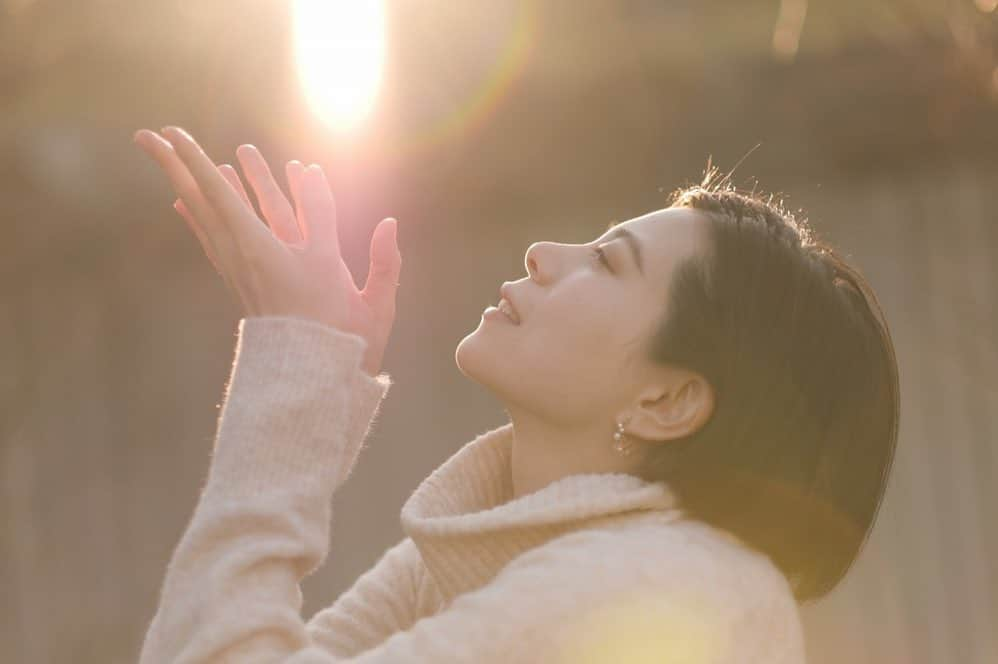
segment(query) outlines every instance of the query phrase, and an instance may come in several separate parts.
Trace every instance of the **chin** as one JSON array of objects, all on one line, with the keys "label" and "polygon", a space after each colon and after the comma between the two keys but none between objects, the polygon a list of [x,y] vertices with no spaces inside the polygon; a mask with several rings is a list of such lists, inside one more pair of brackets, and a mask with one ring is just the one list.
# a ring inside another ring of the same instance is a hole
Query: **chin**
[{"label": "chin", "polygon": [[496,339],[490,338],[488,332],[483,330],[483,326],[489,323],[483,323],[459,342],[455,350],[455,362],[460,372],[470,379],[493,391],[501,385],[503,376],[508,374],[509,358],[504,355],[497,346]]},{"label": "chin", "polygon": [[479,375],[483,372],[482,364],[489,364],[482,356],[488,354],[488,349],[481,346],[486,345],[479,336],[480,327],[464,337],[458,344],[455,350],[455,362],[460,372],[471,379],[480,382]]}]

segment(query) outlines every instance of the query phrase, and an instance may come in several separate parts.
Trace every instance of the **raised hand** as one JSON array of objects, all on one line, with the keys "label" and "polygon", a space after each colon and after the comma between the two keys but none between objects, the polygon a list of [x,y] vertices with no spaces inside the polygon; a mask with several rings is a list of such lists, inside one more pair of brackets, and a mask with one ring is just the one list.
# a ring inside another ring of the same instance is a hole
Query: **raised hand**
[{"label": "raised hand", "polygon": [[143,128],[134,134],[134,142],[161,166],[178,197],[173,207],[184,217],[220,275],[241,304],[245,316],[291,316],[313,320],[362,337],[368,344],[362,366],[371,375],[378,374],[395,316],[395,301],[401,262],[394,218],[385,219],[374,229],[371,245],[371,263],[366,286],[359,292],[339,250],[334,199],[321,167],[314,164],[306,168],[298,161],[288,162],[286,172],[295,206],[285,198],[260,152],[251,145],[241,145],[236,152],[260,205],[266,224],[258,217],[236,170],[227,163],[217,167],[188,133],[177,127],[164,127],[160,134]]}]

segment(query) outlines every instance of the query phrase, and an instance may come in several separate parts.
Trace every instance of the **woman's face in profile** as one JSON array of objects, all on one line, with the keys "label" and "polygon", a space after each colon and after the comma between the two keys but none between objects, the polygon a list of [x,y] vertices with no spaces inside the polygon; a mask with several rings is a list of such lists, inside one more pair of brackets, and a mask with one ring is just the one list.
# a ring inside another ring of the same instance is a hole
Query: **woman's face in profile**
[{"label": "woman's face in profile", "polygon": [[[569,423],[579,423],[581,418],[604,417],[606,413],[630,399],[652,365],[645,359],[648,342],[665,315],[673,265],[700,249],[707,223],[695,209],[666,208],[621,223],[587,244],[540,242],[531,245],[524,256],[528,277],[507,284],[509,299],[518,316],[519,325],[498,316],[483,316],[479,326],[458,344],[454,357],[462,373],[492,390],[506,405]],[[599,260],[599,249],[607,262]]]}]

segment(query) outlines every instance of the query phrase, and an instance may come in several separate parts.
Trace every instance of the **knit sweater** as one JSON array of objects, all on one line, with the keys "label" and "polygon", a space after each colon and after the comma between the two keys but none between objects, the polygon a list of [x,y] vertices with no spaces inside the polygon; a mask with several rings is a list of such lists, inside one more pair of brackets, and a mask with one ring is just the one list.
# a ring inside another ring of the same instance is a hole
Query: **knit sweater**
[{"label": "knit sweater", "polygon": [[685,516],[669,486],[618,472],[566,476],[530,494],[513,498],[511,473],[512,423],[484,432],[463,446],[420,483],[400,511],[404,536],[330,606],[304,621],[300,581],[324,562],[328,552],[334,492],[349,476],[392,380],[388,374],[368,375],[361,367],[365,339],[305,318],[248,317],[240,320],[234,361],[221,409],[209,473],[194,514],[168,565],[158,608],[141,649],[140,664],[192,664],[206,662],[356,663],[645,662],[798,664],[804,662],[803,632],[789,583],[771,561],[720,530]]}]

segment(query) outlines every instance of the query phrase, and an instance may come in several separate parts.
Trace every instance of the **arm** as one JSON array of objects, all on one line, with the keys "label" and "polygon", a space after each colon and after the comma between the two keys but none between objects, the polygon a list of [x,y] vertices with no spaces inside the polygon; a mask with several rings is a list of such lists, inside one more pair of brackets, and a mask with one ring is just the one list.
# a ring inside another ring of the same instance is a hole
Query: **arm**
[{"label": "arm", "polygon": [[157,614],[149,628],[141,654],[140,663],[226,661],[229,656],[252,653],[251,661],[274,661],[309,644],[301,610],[300,580],[315,570],[328,552],[331,495],[350,473],[380,402],[392,383],[386,374],[374,378],[358,368],[366,345],[362,338],[303,318],[266,317],[241,319],[233,371],[221,412],[209,477],[193,516],[167,568]]},{"label": "arm", "polygon": [[260,221],[236,171],[226,163],[218,167],[186,131],[168,126],[160,135],[144,129],[135,133],[134,141],[162,167],[179,197],[174,206],[188,223],[244,311],[233,374],[225,396],[209,476],[195,513],[169,564],[159,606],[143,647],[141,661],[273,661],[307,646],[309,638],[300,616],[301,598],[298,582],[320,564],[327,553],[331,495],[349,474],[379,403],[390,385],[388,375],[377,375],[395,316],[395,299],[401,262],[393,218],[377,225],[371,243],[371,262],[364,290],[358,290],[340,252],[334,198],[320,166],[291,161],[285,169],[296,206],[290,206],[258,149],[244,144],[236,152],[252,185],[269,229]]}]

